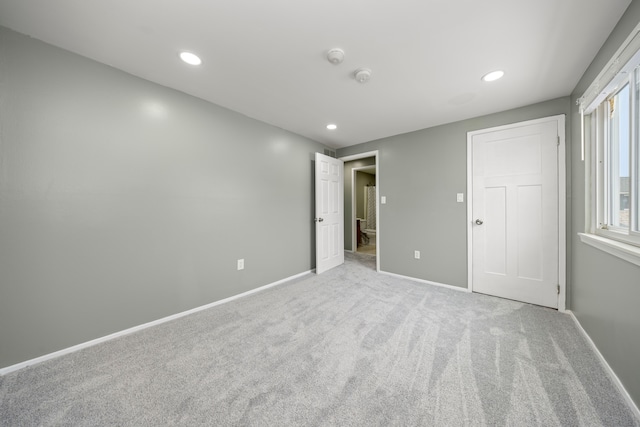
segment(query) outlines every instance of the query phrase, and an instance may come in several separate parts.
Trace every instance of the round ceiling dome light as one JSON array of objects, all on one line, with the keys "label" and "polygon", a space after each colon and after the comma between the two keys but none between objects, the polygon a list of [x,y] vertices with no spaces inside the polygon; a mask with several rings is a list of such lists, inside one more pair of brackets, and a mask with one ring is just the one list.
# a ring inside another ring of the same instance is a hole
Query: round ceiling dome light
[{"label": "round ceiling dome light", "polygon": [[329,62],[335,65],[342,63],[345,55],[343,50],[338,48],[330,49],[327,53],[327,58]]},{"label": "round ceiling dome light", "polygon": [[499,79],[503,77],[505,73],[501,70],[495,70],[497,71],[490,72],[484,75],[481,79],[486,82],[491,82]]},{"label": "round ceiling dome light", "polygon": [[202,61],[198,56],[190,52],[182,51],[180,55],[181,60],[188,64],[193,65],[199,65],[203,62]]},{"label": "round ceiling dome light", "polygon": [[369,81],[371,77],[372,72],[370,69],[366,68],[359,68],[354,72],[354,76],[356,80],[360,83],[365,83]]},{"label": "round ceiling dome light", "polygon": [[337,125],[335,124],[329,124],[325,127],[329,130],[333,130],[337,129]]}]

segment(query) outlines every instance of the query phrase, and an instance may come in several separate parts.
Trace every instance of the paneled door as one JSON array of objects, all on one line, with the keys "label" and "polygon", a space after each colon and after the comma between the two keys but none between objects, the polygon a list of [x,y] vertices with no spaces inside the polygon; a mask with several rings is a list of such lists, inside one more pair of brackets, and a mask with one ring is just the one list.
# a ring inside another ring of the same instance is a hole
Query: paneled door
[{"label": "paneled door", "polygon": [[470,137],[472,180],[471,230],[472,234],[472,286],[473,291],[558,309],[559,279],[559,244],[558,151],[559,141],[557,120],[531,122],[493,130],[475,132]]},{"label": "paneled door", "polygon": [[343,198],[344,184],[343,180],[344,168],[343,161],[316,152],[315,159],[315,216],[316,238],[316,273],[319,274],[344,263],[344,202]]}]

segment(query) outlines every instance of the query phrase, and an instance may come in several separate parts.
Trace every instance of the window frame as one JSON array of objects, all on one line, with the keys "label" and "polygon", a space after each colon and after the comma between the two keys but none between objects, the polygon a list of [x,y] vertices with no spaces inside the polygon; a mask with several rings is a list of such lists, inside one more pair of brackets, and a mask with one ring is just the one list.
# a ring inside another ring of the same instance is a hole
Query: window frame
[{"label": "window frame", "polygon": [[[632,226],[630,221],[626,227],[615,223],[613,216],[614,211],[620,212],[621,204],[621,182],[620,171],[622,167],[620,161],[621,134],[617,132],[620,126],[612,126],[613,113],[611,109],[611,100],[617,98],[628,87],[628,106],[627,153],[629,173],[633,172],[631,165],[631,149],[634,145],[634,136],[631,128],[637,128],[637,121],[634,121],[634,112],[632,106],[636,101],[631,89],[637,85],[637,77],[630,76],[627,80],[621,82],[622,87],[617,89],[603,102],[604,108],[604,137],[598,143],[603,145],[603,153],[599,150],[599,154],[603,160],[604,170],[599,178],[603,181],[603,194],[598,203],[602,203],[603,208],[598,218],[598,225],[601,229],[608,230],[631,237]],[[619,106],[614,108],[620,112],[623,108],[618,98]],[[630,216],[631,221],[631,206],[629,206]],[[614,132],[616,132],[616,138],[614,138]],[[602,225],[607,224],[605,229]]]},{"label": "window frame", "polygon": [[[639,85],[640,75],[637,71],[639,63],[625,80],[621,80],[618,86],[595,110],[591,118],[592,124],[595,116],[596,129],[595,136],[595,176],[591,177],[596,181],[591,185],[596,188],[595,200],[596,208],[595,222],[591,224],[591,231],[598,235],[640,247],[640,233],[634,230],[637,205],[635,201],[637,193],[637,164],[632,156],[636,153],[638,145],[638,129],[640,118],[637,113],[637,89],[631,90]],[[611,137],[609,100],[618,95],[628,84],[630,89],[629,128],[629,194],[630,198],[629,209],[629,227],[616,226],[610,217],[612,198],[616,196],[609,190],[616,185],[610,182],[612,169],[620,167],[612,161],[611,151]]]},{"label": "window frame", "polygon": [[[640,233],[638,229],[638,219],[640,206],[638,182],[640,173],[640,161],[638,160],[640,148],[640,109],[638,105],[640,98],[638,88],[640,84],[640,60],[627,65],[612,82],[608,87],[608,94],[585,118],[585,130],[588,146],[585,162],[587,198],[586,198],[585,233],[579,233],[582,241],[604,251],[640,266]],[[612,221],[609,217],[611,210],[611,197],[610,190],[612,186],[610,182],[611,173],[610,108],[609,100],[619,94],[628,83],[629,87],[629,227],[611,226]]]},{"label": "window frame", "polygon": [[[615,256],[640,266],[640,176],[630,177],[630,208],[635,207],[636,215],[630,215],[630,229],[628,235],[614,229],[599,227],[599,223],[604,217],[604,206],[601,202],[605,191],[604,183],[602,179],[604,164],[599,161],[605,157],[600,142],[604,136],[604,102],[633,75],[636,81],[640,81],[640,73],[633,72],[640,64],[640,22],[627,37],[577,101],[582,119],[581,133],[582,137],[582,159],[585,163],[585,225],[584,232],[578,234],[581,241]],[[633,120],[631,130],[631,153],[630,166],[634,174],[640,175],[640,114],[640,96],[636,87],[632,85],[631,96],[635,97],[631,104],[631,116]]]}]

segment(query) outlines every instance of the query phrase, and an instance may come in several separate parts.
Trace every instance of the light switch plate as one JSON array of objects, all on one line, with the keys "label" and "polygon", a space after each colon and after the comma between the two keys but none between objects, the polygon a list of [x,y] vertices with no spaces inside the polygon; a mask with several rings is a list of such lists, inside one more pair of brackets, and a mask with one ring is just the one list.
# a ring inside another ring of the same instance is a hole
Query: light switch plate
[{"label": "light switch plate", "polygon": [[457,193],[457,202],[460,203],[464,202],[464,193]]},{"label": "light switch plate", "polygon": [[381,204],[386,204],[386,196],[381,196]]}]

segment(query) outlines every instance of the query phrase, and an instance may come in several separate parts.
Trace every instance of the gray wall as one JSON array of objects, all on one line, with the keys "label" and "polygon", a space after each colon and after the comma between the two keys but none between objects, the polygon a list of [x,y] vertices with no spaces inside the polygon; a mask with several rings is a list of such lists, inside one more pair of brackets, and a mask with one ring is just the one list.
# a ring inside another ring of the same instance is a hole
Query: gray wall
[{"label": "gray wall", "polygon": [[[338,157],[379,150],[379,195],[387,197],[387,203],[380,206],[379,218],[380,226],[380,247],[376,249],[382,263],[380,270],[460,287],[467,287],[467,264],[466,203],[456,203],[456,193],[466,193],[467,145],[467,132],[480,129],[560,114],[570,114],[569,97],[549,101],[513,110],[395,136],[338,150]],[[421,250],[421,259],[416,261],[413,257],[414,250]]]},{"label": "gray wall", "polygon": [[575,101],[582,94],[638,23],[640,19],[640,2],[633,1],[604,45],[576,87],[572,96],[571,122],[573,131],[572,146],[573,215],[571,240],[573,244],[572,262],[571,309],[633,398],[640,406],[640,267],[634,265],[591,247],[580,242],[577,233],[585,231],[585,187],[584,182],[585,164],[581,161],[580,130],[580,116]]},{"label": "gray wall", "polygon": [[[0,368],[259,287],[314,268],[313,185],[313,153],[327,148],[312,141],[173,90],[168,89],[0,27]],[[236,259],[245,258],[246,270],[236,271]]]},{"label": "gray wall", "polygon": [[349,251],[354,250],[352,242],[352,236],[354,225],[352,222],[352,173],[353,169],[366,166],[375,165],[375,157],[369,157],[344,163],[344,195],[343,193],[344,200],[344,248]]}]

